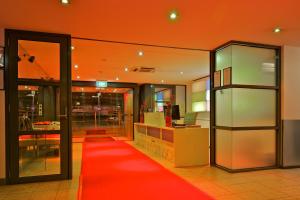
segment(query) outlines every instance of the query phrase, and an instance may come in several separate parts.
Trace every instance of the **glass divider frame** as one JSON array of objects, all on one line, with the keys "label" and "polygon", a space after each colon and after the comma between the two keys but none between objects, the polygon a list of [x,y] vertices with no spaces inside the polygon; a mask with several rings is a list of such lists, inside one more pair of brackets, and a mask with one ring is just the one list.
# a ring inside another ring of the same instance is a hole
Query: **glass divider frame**
[{"label": "glass divider frame", "polygon": [[[71,124],[70,120],[71,92],[71,35],[65,34],[48,33],[10,29],[5,29],[5,44],[6,48],[5,55],[5,72],[6,108],[6,183],[9,184],[24,183],[56,180],[71,179],[72,177],[72,151]],[[60,45],[60,62],[61,78],[63,72],[65,77],[60,79],[61,88],[66,95],[63,104],[68,108],[66,114],[68,118],[61,136],[61,173],[59,174],[24,177],[19,177],[19,149],[17,148],[18,144],[18,132],[15,123],[18,116],[18,85],[24,84],[29,85],[46,85],[57,84],[48,81],[29,79],[18,79],[18,62],[15,56],[18,51],[18,40],[23,40],[59,43]]]},{"label": "glass divider frame", "polygon": [[[219,168],[231,173],[249,171],[259,170],[264,169],[269,169],[282,167],[282,134],[281,111],[281,47],[279,46],[264,44],[247,42],[239,41],[232,40],[210,51],[210,80],[211,78],[210,91],[211,101],[210,108],[211,112],[210,119],[210,163],[211,165]],[[216,52],[221,50],[231,45],[235,45],[260,48],[271,49],[275,50],[276,62],[275,86],[248,85],[238,84],[234,84],[223,86],[218,87],[214,87],[214,73],[216,70]],[[276,91],[276,125],[271,127],[270,126],[250,127],[234,127],[216,126],[216,91],[225,89],[230,88],[236,88],[259,89],[268,89]],[[223,130],[267,130],[271,129],[276,131],[275,162],[275,166],[267,167],[248,168],[242,169],[231,169],[221,166],[216,163],[216,128]]]}]

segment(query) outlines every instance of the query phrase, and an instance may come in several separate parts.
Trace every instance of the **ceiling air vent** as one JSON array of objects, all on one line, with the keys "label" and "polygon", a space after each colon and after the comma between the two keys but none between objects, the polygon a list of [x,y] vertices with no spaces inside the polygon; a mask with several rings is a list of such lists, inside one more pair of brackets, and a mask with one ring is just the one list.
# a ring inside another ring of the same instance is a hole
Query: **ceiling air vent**
[{"label": "ceiling air vent", "polygon": [[151,67],[133,67],[131,71],[133,72],[137,72],[150,73],[154,73],[155,72],[155,68]]}]

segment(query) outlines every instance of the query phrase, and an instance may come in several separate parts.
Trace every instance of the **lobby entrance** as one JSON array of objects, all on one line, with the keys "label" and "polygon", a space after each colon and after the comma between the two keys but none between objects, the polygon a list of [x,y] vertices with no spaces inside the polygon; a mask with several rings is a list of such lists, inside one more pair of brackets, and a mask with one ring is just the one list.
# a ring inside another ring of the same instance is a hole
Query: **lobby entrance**
[{"label": "lobby entrance", "polygon": [[94,87],[74,86],[72,89],[72,134],[73,138],[88,137],[116,137],[123,140],[133,140],[133,89],[129,88],[115,88],[111,87],[107,88],[99,87]]}]

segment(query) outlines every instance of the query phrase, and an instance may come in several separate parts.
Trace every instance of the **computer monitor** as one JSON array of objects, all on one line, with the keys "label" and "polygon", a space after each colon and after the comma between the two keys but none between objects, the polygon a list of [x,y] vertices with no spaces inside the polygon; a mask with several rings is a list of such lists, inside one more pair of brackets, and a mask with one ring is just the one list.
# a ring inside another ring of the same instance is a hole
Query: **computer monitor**
[{"label": "computer monitor", "polygon": [[179,105],[173,105],[172,108],[172,120],[180,120],[180,116]]}]

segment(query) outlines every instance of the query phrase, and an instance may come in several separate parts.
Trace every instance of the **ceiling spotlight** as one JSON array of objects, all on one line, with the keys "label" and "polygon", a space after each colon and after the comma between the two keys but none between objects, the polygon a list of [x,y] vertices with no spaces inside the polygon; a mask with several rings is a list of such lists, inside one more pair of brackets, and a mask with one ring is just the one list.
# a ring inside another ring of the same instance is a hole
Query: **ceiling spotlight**
[{"label": "ceiling spotlight", "polygon": [[281,28],[279,27],[275,28],[273,31],[274,33],[278,33],[281,32]]},{"label": "ceiling spotlight", "polygon": [[81,91],[84,91],[84,88],[81,87]]},{"label": "ceiling spotlight", "polygon": [[33,63],[35,59],[35,56],[29,56],[28,61],[31,63]]},{"label": "ceiling spotlight", "polygon": [[128,73],[128,68],[127,67],[124,69],[126,73],[127,71]]},{"label": "ceiling spotlight", "polygon": [[65,5],[69,5],[70,4],[70,0],[60,0],[61,4]]},{"label": "ceiling spotlight", "polygon": [[71,46],[71,50],[74,50],[76,48],[73,46]]},{"label": "ceiling spotlight", "polygon": [[143,51],[139,51],[138,54],[139,56],[143,56],[144,54],[144,52]]},{"label": "ceiling spotlight", "polygon": [[178,12],[174,10],[173,9],[170,13],[169,11],[169,19],[172,21],[174,21],[178,19]]},{"label": "ceiling spotlight", "polygon": [[119,79],[119,77],[116,77],[117,82]]},{"label": "ceiling spotlight", "polygon": [[183,72],[180,72],[181,75],[183,75]]},{"label": "ceiling spotlight", "polygon": [[75,77],[78,79],[80,79],[80,76]]},{"label": "ceiling spotlight", "polygon": [[78,69],[79,67],[76,63],[74,66],[75,69]]},{"label": "ceiling spotlight", "polygon": [[163,83],[166,81],[162,80],[160,81]]}]

